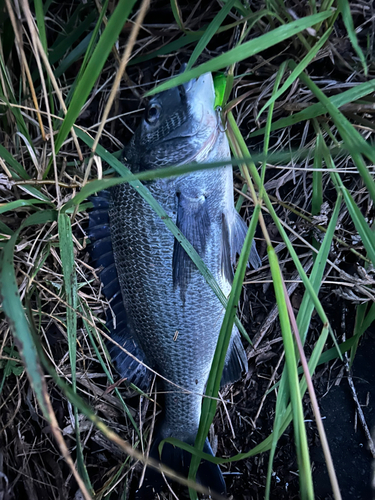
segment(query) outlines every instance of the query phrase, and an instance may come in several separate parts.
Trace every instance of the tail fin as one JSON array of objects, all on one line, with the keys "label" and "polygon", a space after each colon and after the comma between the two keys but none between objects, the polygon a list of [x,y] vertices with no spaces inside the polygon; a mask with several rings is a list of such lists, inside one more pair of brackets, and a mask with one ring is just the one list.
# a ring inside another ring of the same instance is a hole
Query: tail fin
[{"label": "tail fin", "polygon": [[[198,483],[219,494],[226,494],[226,489],[225,482],[219,466],[206,460],[202,460],[197,473],[197,481]],[[188,476],[191,458],[191,454],[166,442],[163,447],[161,462],[180,474],[186,477]],[[162,475],[154,469],[148,468],[141,488],[136,493],[135,500],[150,500],[155,498],[155,494],[160,492],[165,484]],[[158,449],[161,439],[156,438],[150,450],[150,457],[160,460]],[[213,455],[214,454],[207,438],[203,450],[207,454]]]}]

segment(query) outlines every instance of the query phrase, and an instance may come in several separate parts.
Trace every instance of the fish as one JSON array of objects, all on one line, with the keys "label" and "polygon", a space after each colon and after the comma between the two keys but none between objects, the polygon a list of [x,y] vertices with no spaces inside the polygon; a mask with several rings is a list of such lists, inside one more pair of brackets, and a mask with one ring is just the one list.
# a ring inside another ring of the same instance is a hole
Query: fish
[{"label": "fish", "polygon": [[[148,390],[153,374],[145,366],[146,364],[163,377],[158,380],[158,390],[164,393],[162,418],[156,429],[150,455],[159,459],[158,446],[162,440],[171,436],[193,446],[198,431],[202,402],[225,310],[213,291],[181,245],[146,201],[126,182],[92,197],[94,207],[90,215],[88,236],[91,242],[91,255],[97,266],[103,268],[100,275],[104,295],[110,300],[111,310],[107,312],[107,327],[112,338],[135,357],[130,356],[110,342],[108,348],[112,361],[120,375],[144,390]],[[236,257],[241,251],[247,230],[246,224],[235,209],[233,191],[233,171],[230,162],[230,149],[218,110],[214,108],[215,93],[211,72],[155,96],[148,101],[143,119],[123,153],[123,161],[134,174],[167,166],[195,163],[228,162],[224,166],[146,182],[147,188],[199,254],[226,296],[230,294]],[[246,354],[237,327],[234,325],[224,367],[222,385],[237,381],[248,367]],[[225,482],[218,465],[202,460],[197,476],[197,481],[219,493],[225,493]],[[187,475],[191,456],[177,447],[164,444],[161,461]],[[144,483],[137,494],[137,498],[150,498],[163,484],[160,473],[148,469]],[[254,243],[248,261],[257,269],[261,263]],[[207,439],[203,451],[214,454]]]}]

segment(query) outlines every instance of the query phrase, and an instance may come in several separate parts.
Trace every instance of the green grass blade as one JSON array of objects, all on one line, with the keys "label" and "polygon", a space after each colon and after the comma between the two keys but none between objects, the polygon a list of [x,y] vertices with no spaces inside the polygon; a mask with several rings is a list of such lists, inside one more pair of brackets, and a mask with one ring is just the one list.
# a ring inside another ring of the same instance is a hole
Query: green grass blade
[{"label": "green grass blade", "polygon": [[[77,334],[77,304],[78,306],[77,294],[78,290],[74,255],[73,238],[70,218],[64,213],[59,213],[58,220],[59,245],[63,274],[65,295],[68,306],[66,310],[66,320],[68,341],[69,357],[71,372],[72,388],[75,393],[77,389],[76,378],[76,356]],[[77,453],[77,458],[78,470],[85,482],[88,489],[92,491],[90,481],[85,464],[80,436],[78,410],[74,406],[74,413]]]},{"label": "green grass blade", "polygon": [[211,22],[205,31],[203,35],[197,44],[189,60],[185,71],[189,71],[195,63],[212,38],[217,32],[223,22],[232,8],[236,0],[229,0],[221,9]]},{"label": "green grass blade", "polygon": [[313,169],[314,167],[313,176],[312,203],[311,212],[313,216],[320,214],[322,203],[323,205],[323,195],[322,172],[322,152],[321,143],[322,139],[321,134],[318,134],[317,137],[316,147],[314,153],[314,158]]},{"label": "green grass blade", "polygon": [[[291,256],[305,287],[308,291],[317,311],[318,314],[324,324],[329,324],[328,319],[320,302],[305,272],[296,252],[285,231],[275,211],[271,201],[265,192],[263,198],[266,206]],[[261,178],[254,164],[251,159],[251,156],[243,139],[239,131],[237,135],[242,154],[249,166],[252,177],[256,181],[257,186],[261,186]],[[228,125],[234,130],[238,130],[237,125],[231,113],[228,113]]]},{"label": "green grass blade", "polygon": [[87,33],[87,31],[98,15],[97,9],[93,9],[85,18],[82,23],[81,21],[73,30],[67,32],[67,36],[63,38],[59,44],[52,47],[50,56],[49,57],[50,64],[52,65],[57,63],[64,64],[65,58],[66,53],[71,51],[77,40],[81,38],[83,34]]},{"label": "green grass blade", "polygon": [[348,0],[338,0],[338,4],[349,38],[356,53],[361,62],[364,72],[365,76],[369,75],[368,74],[368,70],[366,62],[365,57],[358,43],[358,40],[356,34]]},{"label": "green grass blade", "polygon": [[175,20],[179,28],[183,31],[185,31],[185,29],[183,23],[179,6],[177,0],[170,0],[171,9]]},{"label": "green grass blade", "polygon": [[[297,453],[297,459],[299,467],[300,487],[301,498],[312,500],[314,499],[313,487],[310,469],[310,463],[305,425],[304,420],[302,404],[302,393],[300,388],[296,360],[296,355],[292,333],[286,304],[284,294],[283,282],[276,254],[272,247],[268,247],[267,251],[269,259],[278,308],[285,353],[286,365],[286,370],[291,401],[295,441],[295,445]],[[278,417],[283,418],[285,413]]]},{"label": "green grass blade", "polygon": [[[369,160],[375,163],[375,148],[367,142],[357,130],[338,109],[325,95],[313,81],[306,75],[302,73],[300,76],[301,79],[325,107],[329,113],[339,132],[346,146],[349,151],[358,170],[368,190],[373,201],[375,201],[375,183],[373,178],[365,164],[361,155],[363,154],[367,156]],[[292,68],[296,63],[290,62]]]},{"label": "green grass blade", "polygon": [[107,25],[101,36],[83,75],[76,88],[66,115],[62,124],[56,140],[55,148],[57,154],[70,131],[79,114],[104,65],[112,48],[118,37],[124,24],[130,13],[136,0],[120,0]]},{"label": "green grass blade", "polygon": [[2,298],[2,306],[11,326],[11,330],[13,334],[20,354],[27,371],[31,386],[37,398],[44,415],[48,417],[50,409],[47,401],[48,397],[47,388],[42,370],[39,363],[35,346],[20,298],[13,262],[15,246],[20,230],[17,230],[5,246],[2,255],[2,260],[0,268],[0,290]]},{"label": "green grass blade", "polygon": [[45,18],[43,10],[43,5],[42,0],[34,0],[34,4],[37,23],[38,30],[39,34],[39,37],[43,47],[46,54],[48,53],[48,49],[46,31],[45,22]]},{"label": "green grass blade", "polygon": [[6,161],[11,168],[21,179],[26,180],[30,179],[30,177],[25,170],[21,164],[15,160],[11,153],[2,145],[0,143],[0,157],[5,161]]},{"label": "green grass blade", "polygon": [[318,42],[314,46],[298,64],[287,79],[282,86],[266,103],[261,109],[258,114],[258,117],[272,104],[289,88],[315,57],[319,50],[324,46],[331,34],[333,29],[334,23],[338,15],[338,11],[330,21],[330,26],[325,32]]},{"label": "green grass blade", "polygon": [[[369,80],[371,81],[361,83],[350,89],[329,98],[328,99],[331,104],[339,108],[344,105],[355,101],[375,92],[375,80]],[[278,120],[271,125],[271,130],[277,130],[291,126],[302,121],[306,121],[317,117],[326,114],[327,111],[324,105],[320,103],[316,103],[301,111],[292,115],[289,117]],[[248,137],[255,137],[264,134],[264,128],[262,128],[252,133]]]},{"label": "green grass blade", "polygon": [[[139,56],[129,61],[128,66],[137,65],[142,62],[154,59],[160,56],[173,53],[186,46],[199,40],[204,34],[208,26],[204,26],[201,30],[194,32],[189,32],[178,39],[171,42],[147,54]],[[219,34],[234,28],[239,25],[251,19],[254,22],[270,13],[266,10],[261,10],[257,12],[248,14],[236,22],[225,25],[218,29],[217,34]]]},{"label": "green grass blade", "polygon": [[373,265],[375,266],[375,240],[374,233],[372,232],[360,210],[347,189],[343,186],[341,187],[346,205],[348,209],[357,231],[361,238],[363,244],[367,252],[368,257],[371,259]]},{"label": "green grass blade", "polygon": [[[36,204],[45,204],[46,202],[41,200],[36,199],[32,199],[30,200],[17,200],[1,205],[0,206],[0,214],[6,213],[6,212],[14,210],[18,208],[32,206]],[[48,203],[53,206],[53,202],[47,202]]]},{"label": "green grass blade", "polygon": [[274,30],[255,39],[244,43],[209,61],[199,66],[173,78],[159,85],[145,95],[150,96],[160,92],[182,84],[207,72],[214,72],[225,68],[265,50],[298,33],[311,26],[332,16],[334,12],[324,12],[310,16],[304,18],[279,27]]},{"label": "green grass blade", "polygon": [[[226,310],[220,332],[205,392],[208,397],[203,399],[201,417],[198,433],[195,442],[195,448],[202,452],[204,443],[216,411],[218,392],[220,388],[220,383],[224,366],[226,353],[228,348],[232,332],[234,321],[237,313],[237,309],[252,243],[258,221],[260,210],[260,205],[256,205],[240,256]],[[193,455],[189,471],[189,478],[194,480],[199,466],[200,460]],[[195,498],[195,492],[190,492],[191,498]]]},{"label": "green grass blade", "polygon": [[[60,63],[58,67],[54,70],[54,74],[57,79],[66,72],[71,66],[73,64],[80,59],[82,55],[87,51],[89,44],[93,37],[93,33],[89,33],[76,47],[74,47]],[[82,66],[80,64],[80,71],[82,70]]]}]

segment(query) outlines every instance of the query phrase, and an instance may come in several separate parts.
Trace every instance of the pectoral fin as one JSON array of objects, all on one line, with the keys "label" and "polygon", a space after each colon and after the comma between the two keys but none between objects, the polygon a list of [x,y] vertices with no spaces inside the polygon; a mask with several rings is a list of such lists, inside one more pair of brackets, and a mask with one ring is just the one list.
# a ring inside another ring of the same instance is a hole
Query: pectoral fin
[{"label": "pectoral fin", "polygon": [[[197,198],[191,198],[179,193],[178,198],[177,220],[176,224],[181,232],[189,241],[201,257],[204,256],[207,240],[210,230],[210,220],[208,212],[206,199],[203,195]],[[173,282],[175,287],[179,286],[183,294],[186,290],[194,264],[179,242],[175,238],[174,245],[172,266],[173,268]]]},{"label": "pectoral fin", "polygon": [[233,383],[240,379],[243,372],[247,372],[248,368],[248,364],[247,357],[244,347],[243,347],[238,329],[234,326],[231,338],[225,361],[221,382],[221,387],[222,387],[230,383]]},{"label": "pectoral fin", "polygon": [[[243,220],[236,210],[234,211],[233,222],[229,223],[228,219],[223,213],[222,234],[222,251],[221,255],[222,267],[222,272],[228,281],[232,282],[233,278],[233,267],[236,261],[236,256],[240,254],[242,249],[248,228]],[[258,254],[254,241],[253,240],[249,258],[249,262],[254,269],[261,267],[261,260]]]}]

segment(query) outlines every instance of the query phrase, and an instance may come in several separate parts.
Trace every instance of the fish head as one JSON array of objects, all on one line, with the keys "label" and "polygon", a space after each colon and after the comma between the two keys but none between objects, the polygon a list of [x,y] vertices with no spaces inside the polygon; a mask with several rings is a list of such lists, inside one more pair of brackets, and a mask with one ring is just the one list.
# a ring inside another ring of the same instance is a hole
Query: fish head
[{"label": "fish head", "polygon": [[147,170],[169,165],[179,165],[196,161],[203,161],[214,145],[218,135],[219,129],[218,113],[214,109],[215,95],[213,81],[211,73],[206,73],[198,78],[176,87],[158,94],[148,102],[142,122],[135,134],[132,146],[136,153],[137,166],[136,170]]}]

